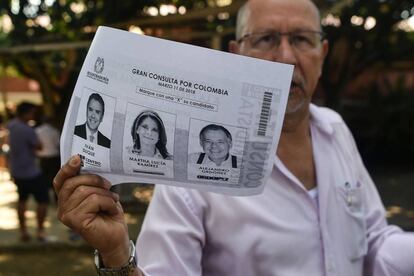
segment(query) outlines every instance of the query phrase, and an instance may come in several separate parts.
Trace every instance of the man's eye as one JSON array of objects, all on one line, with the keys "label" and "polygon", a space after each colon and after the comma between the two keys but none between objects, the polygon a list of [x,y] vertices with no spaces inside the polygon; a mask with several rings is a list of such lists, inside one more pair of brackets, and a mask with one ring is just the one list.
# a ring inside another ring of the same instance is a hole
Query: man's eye
[{"label": "man's eye", "polygon": [[158,132],[158,129],[156,128],[152,128],[153,133],[154,132]]},{"label": "man's eye", "polygon": [[265,34],[263,35],[258,36],[251,42],[253,42],[253,46],[260,46],[273,44],[274,40],[275,40],[274,35],[270,34]]},{"label": "man's eye", "polygon": [[306,44],[311,45],[313,44],[312,42],[312,38],[311,40],[308,36],[300,34],[294,34],[293,36],[292,34],[292,39],[294,43],[301,44]]},{"label": "man's eye", "polygon": [[260,37],[259,36],[259,41],[266,42],[272,41],[273,40],[273,36],[269,34],[265,35],[264,35]]},{"label": "man's eye", "polygon": [[263,35],[259,37],[258,42],[269,43],[273,42],[274,40],[274,36],[270,34],[265,34],[267,35]]}]

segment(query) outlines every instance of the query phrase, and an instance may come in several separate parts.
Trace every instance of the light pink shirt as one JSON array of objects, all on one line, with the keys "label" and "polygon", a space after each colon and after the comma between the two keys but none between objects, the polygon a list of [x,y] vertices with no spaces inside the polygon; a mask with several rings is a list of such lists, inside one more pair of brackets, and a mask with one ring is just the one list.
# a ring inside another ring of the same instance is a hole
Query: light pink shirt
[{"label": "light pink shirt", "polygon": [[318,205],[284,164],[276,156],[271,177],[262,194],[249,197],[233,197],[181,188],[158,186],[147,213],[137,245],[138,263],[147,275],[158,276],[176,275],[185,276],[298,276],[305,275],[348,276],[371,275],[383,276],[414,275],[414,235],[402,232],[397,226],[387,226],[384,208],[377,191],[361,160],[353,139],[348,129],[338,114],[330,110],[311,105],[311,130],[318,187]]}]

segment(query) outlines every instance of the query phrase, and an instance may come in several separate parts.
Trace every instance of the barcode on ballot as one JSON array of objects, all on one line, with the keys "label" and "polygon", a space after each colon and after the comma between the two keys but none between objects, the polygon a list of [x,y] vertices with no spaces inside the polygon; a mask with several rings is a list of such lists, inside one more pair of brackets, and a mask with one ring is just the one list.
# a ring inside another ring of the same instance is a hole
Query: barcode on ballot
[{"label": "barcode on ballot", "polygon": [[259,120],[259,124],[257,134],[259,136],[265,136],[268,125],[268,124],[270,117],[270,109],[273,93],[265,91],[264,93],[261,111]]}]

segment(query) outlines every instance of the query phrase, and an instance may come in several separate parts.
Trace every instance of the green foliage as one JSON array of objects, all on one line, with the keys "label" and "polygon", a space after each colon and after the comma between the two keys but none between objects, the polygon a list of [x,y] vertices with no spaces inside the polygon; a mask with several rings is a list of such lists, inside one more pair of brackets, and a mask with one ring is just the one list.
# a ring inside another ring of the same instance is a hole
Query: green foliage
[{"label": "green foliage", "polygon": [[[359,105],[352,105],[343,110],[343,114],[349,125],[354,135],[364,159],[371,164],[378,164],[392,160],[393,164],[413,163],[414,145],[414,94],[412,90],[407,88],[405,84],[405,78],[402,74],[394,85],[385,79],[385,84],[373,83],[368,90],[368,96],[365,101],[359,103]],[[378,93],[386,89],[387,93]]]},{"label": "green foliage", "polygon": [[[92,39],[96,27],[100,25],[110,25],[121,22],[125,22],[140,18],[149,17],[143,12],[146,7],[174,3],[178,6],[183,5],[190,9],[200,4],[205,7],[208,3],[204,1],[196,1],[174,0],[170,1],[154,0],[143,1],[129,0],[40,0],[36,1],[22,0],[11,0],[7,1],[0,1],[0,16],[8,15],[14,27],[9,33],[0,32],[0,48],[13,47],[51,43],[64,43],[74,41],[87,41]],[[40,83],[46,114],[62,122],[65,113],[59,111],[66,110],[87,49],[56,49],[52,51],[26,51],[12,55],[8,52],[0,52],[0,64],[14,66],[19,72],[27,77],[35,79]],[[46,20],[45,24],[40,20]],[[50,20],[50,24],[46,21]]]},{"label": "green foliage", "polygon": [[[404,13],[408,16],[414,15],[414,2],[410,0],[390,0],[386,1],[370,0],[359,0],[344,8],[337,16],[341,19],[341,27],[328,26],[325,30],[330,42],[330,51],[325,63],[321,81],[322,88],[325,92],[327,105],[339,111],[344,117],[354,134],[363,156],[368,162],[377,162],[385,160],[413,161],[414,151],[414,87],[409,87],[403,74],[397,82],[380,83],[374,78],[371,83],[365,83],[364,87],[360,87],[361,91],[349,91],[349,84],[362,74],[369,72],[373,75],[386,77],[388,72],[395,72],[404,63],[402,72],[414,72],[414,32],[407,32],[396,28]],[[376,26],[368,30],[364,27],[368,17],[375,18]],[[354,15],[362,18],[363,22],[359,25],[350,23]],[[359,95],[359,100],[354,99],[345,92],[350,92],[354,95]]]},{"label": "green foliage", "polygon": [[[327,57],[321,81],[322,87],[326,91],[327,105],[338,109],[340,100],[346,85],[364,71],[374,67],[388,67],[397,61],[410,59],[414,61],[414,34],[396,29],[396,25],[402,20],[401,15],[402,11],[413,11],[414,5],[413,0],[390,0],[386,1],[370,0],[356,0],[351,5],[347,6],[340,11],[340,14],[336,14],[340,19],[341,23],[340,27],[328,26],[325,28],[330,44],[330,51]],[[368,30],[364,27],[368,17],[374,18],[376,23],[374,28]],[[365,21],[360,25],[351,24],[351,20],[353,16],[359,16]]]}]

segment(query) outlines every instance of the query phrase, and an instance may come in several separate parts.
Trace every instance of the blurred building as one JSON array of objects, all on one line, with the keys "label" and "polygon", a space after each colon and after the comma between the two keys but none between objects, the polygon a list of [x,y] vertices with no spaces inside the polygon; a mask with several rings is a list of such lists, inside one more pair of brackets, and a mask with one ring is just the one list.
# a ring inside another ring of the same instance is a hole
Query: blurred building
[{"label": "blurred building", "polygon": [[10,110],[14,110],[17,104],[24,100],[32,102],[36,104],[42,104],[42,97],[40,91],[40,87],[37,81],[29,79],[24,78],[10,77],[0,77],[0,114],[5,114],[6,109]]}]

